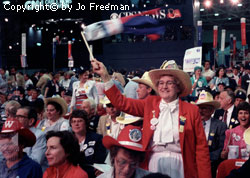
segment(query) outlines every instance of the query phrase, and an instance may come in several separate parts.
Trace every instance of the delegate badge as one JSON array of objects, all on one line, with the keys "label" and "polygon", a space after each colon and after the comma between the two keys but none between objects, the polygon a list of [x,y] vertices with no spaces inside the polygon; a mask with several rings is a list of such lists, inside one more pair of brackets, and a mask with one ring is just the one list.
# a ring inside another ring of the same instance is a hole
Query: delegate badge
[{"label": "delegate badge", "polygon": [[157,118],[153,118],[150,120],[150,124],[154,126],[158,124],[158,122],[159,122]]},{"label": "delegate badge", "polygon": [[152,126],[151,124],[150,129],[154,131],[156,128],[153,124]]},{"label": "delegate badge", "polygon": [[140,130],[138,129],[133,129],[129,131],[129,137],[131,141],[135,142],[139,142],[142,138],[142,134]]},{"label": "delegate badge", "polygon": [[179,132],[183,132],[184,131],[184,127],[186,120],[186,118],[182,116],[180,116],[180,125]]}]

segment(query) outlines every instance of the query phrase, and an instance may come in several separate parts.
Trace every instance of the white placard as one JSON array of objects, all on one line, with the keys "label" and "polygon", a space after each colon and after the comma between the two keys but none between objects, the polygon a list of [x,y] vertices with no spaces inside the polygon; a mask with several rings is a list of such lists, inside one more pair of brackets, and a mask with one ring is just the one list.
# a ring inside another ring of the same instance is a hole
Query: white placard
[{"label": "white placard", "polygon": [[68,67],[72,68],[73,66],[74,68],[74,61],[73,60],[69,60],[68,63]]},{"label": "white placard", "polygon": [[193,48],[187,49],[185,52],[185,54],[183,62],[183,70],[186,72],[193,72],[195,67],[197,66],[201,66],[202,58],[202,47],[195,47]]}]

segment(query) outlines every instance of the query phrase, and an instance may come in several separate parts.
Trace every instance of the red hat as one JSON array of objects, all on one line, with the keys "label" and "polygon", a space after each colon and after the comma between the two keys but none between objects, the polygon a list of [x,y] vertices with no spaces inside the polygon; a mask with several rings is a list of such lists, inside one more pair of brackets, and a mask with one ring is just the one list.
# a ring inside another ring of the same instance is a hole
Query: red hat
[{"label": "red hat", "polygon": [[113,146],[118,146],[133,150],[138,151],[145,151],[145,149],[143,149],[142,140],[142,132],[140,127],[131,125],[129,125],[122,129],[117,139],[112,138],[114,137],[108,136],[104,136],[103,141],[103,145],[108,149],[109,149]]},{"label": "red hat", "polygon": [[23,125],[16,119],[12,118],[8,118],[4,123],[4,124],[0,133],[1,134],[6,134],[16,132],[21,135],[25,139],[25,143],[26,143],[25,147],[31,147],[35,144],[36,140],[36,136],[28,129],[23,127]]}]

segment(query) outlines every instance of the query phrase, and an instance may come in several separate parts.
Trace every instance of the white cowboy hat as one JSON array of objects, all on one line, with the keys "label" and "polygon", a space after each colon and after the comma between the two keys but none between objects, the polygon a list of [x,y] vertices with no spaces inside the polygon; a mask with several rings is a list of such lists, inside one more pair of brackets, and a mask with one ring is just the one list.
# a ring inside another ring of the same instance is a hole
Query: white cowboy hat
[{"label": "white cowboy hat", "polygon": [[220,103],[217,101],[213,100],[213,96],[208,92],[207,93],[204,89],[199,95],[199,97],[196,103],[195,104],[199,106],[200,105],[209,105],[214,107],[214,109],[218,109],[220,107]]},{"label": "white cowboy hat", "polygon": [[162,75],[170,75],[176,78],[180,83],[179,88],[180,86],[181,92],[179,95],[180,97],[185,96],[187,96],[189,93],[190,95],[192,85],[191,84],[190,76],[185,72],[179,69],[177,65],[174,60],[169,60],[171,61],[164,61],[164,62],[160,68],[161,69],[156,69],[149,71],[149,75],[153,84],[157,89],[157,84]]},{"label": "white cowboy hat", "polygon": [[141,83],[146,85],[150,87],[156,92],[157,92],[157,90],[153,84],[149,76],[149,72],[147,71],[146,71],[141,78],[137,79],[133,79],[131,80],[137,83]]}]

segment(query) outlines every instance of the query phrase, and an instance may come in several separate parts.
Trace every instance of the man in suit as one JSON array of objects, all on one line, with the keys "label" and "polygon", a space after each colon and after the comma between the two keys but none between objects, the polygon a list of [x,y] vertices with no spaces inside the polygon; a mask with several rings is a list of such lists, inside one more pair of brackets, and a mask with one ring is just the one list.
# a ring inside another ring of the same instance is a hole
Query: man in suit
[{"label": "man in suit", "polygon": [[199,97],[198,102],[197,100],[196,104],[199,108],[200,114],[201,114],[201,118],[203,122],[203,126],[208,144],[209,148],[211,164],[212,172],[212,177],[215,178],[216,176],[216,171],[219,164],[221,162],[220,155],[224,145],[225,133],[227,127],[225,123],[217,119],[211,117],[214,112],[214,110],[220,107],[220,103],[217,101],[215,101],[210,93],[203,90],[200,94]]},{"label": "man in suit", "polygon": [[214,116],[214,118],[218,119],[226,123],[228,129],[231,129],[239,125],[239,121],[238,120],[236,108],[234,105],[235,100],[235,96],[233,92],[229,90],[225,90],[220,93],[219,100],[221,106],[220,107],[221,109],[216,110]]},{"label": "man in suit", "polygon": [[126,113],[144,118],[143,123],[142,148],[151,150],[147,158],[150,161],[145,161],[145,166],[148,166],[149,171],[167,174],[173,178],[178,178],[201,177],[211,178],[211,168],[209,155],[209,151],[201,121],[201,117],[198,110],[198,107],[183,101],[179,97],[187,96],[191,91],[191,83],[189,75],[185,72],[179,69],[174,60],[165,61],[161,68],[162,69],[150,70],[149,75],[153,84],[157,89],[159,96],[149,96],[145,99],[139,100],[128,98],[121,94],[108,74],[108,73],[104,64],[96,60],[92,60],[92,64],[94,72],[100,75],[105,84],[105,93],[115,107],[125,112]]},{"label": "man in suit", "polygon": [[106,111],[107,115],[101,116],[99,120],[97,129],[97,133],[103,136],[108,135],[114,138],[118,138],[117,137],[122,129],[124,128],[124,124],[120,124],[120,123],[116,121],[116,117],[120,115],[120,110],[113,106],[107,97],[105,97],[101,102],[104,106],[106,109]]},{"label": "man in suit", "polygon": [[96,131],[98,124],[100,116],[99,116],[96,114],[97,106],[94,100],[90,98],[83,100],[82,104],[81,106],[82,110],[86,111],[86,112],[88,115],[89,125],[88,129],[91,131],[95,132],[96,134]]},{"label": "man in suit", "polygon": [[250,77],[250,63],[247,63],[245,66],[245,70],[246,74],[242,76],[241,81],[241,87],[246,91],[247,91],[249,83]]},{"label": "man in suit", "polygon": [[28,147],[24,149],[24,150],[31,159],[32,159],[41,165],[43,171],[45,171],[48,166],[48,164],[47,160],[45,156],[46,148],[46,140],[45,133],[41,131],[41,130],[34,127],[37,121],[37,113],[35,109],[28,106],[24,106],[24,107],[19,108],[16,113],[16,117],[23,126],[25,128],[29,129],[36,137],[36,142],[32,147]]}]

